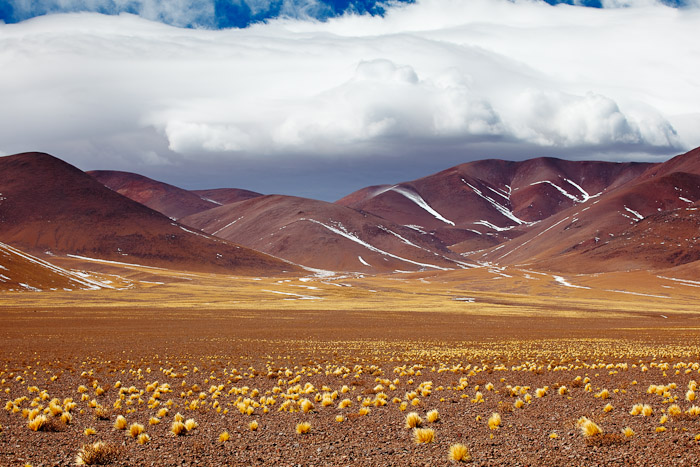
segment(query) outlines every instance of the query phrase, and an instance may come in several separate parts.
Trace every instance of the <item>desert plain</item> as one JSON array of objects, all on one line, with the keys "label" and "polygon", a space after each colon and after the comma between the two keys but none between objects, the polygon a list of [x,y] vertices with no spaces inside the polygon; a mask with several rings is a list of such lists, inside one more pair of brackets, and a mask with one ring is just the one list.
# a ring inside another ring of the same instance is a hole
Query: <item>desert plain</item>
[{"label": "desert plain", "polygon": [[[107,454],[103,465],[193,466],[198,465],[362,466],[405,465],[695,465],[700,457],[700,409],[695,395],[700,377],[700,304],[697,281],[647,271],[564,276],[513,267],[380,275],[245,277],[187,272],[74,258],[62,260],[61,267],[86,271],[114,289],[5,293],[0,295],[0,388],[4,407],[0,414],[0,466],[67,466],[92,460],[82,448],[101,441]],[[467,454],[449,456],[452,445],[466,446]]]}]

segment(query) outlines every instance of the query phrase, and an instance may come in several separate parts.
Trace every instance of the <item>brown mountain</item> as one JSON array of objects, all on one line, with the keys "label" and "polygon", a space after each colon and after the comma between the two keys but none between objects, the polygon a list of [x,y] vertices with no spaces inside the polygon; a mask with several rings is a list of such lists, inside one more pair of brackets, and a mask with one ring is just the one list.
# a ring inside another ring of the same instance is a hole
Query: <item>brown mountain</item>
[{"label": "brown mountain", "polygon": [[455,268],[468,266],[447,249],[446,245],[434,236],[423,233],[416,229],[396,224],[368,213],[364,213],[336,204],[291,196],[269,195],[223,206],[183,218],[182,222],[219,237],[233,240],[251,248],[272,254],[309,267],[335,271],[376,272]]},{"label": "brown mountain", "polygon": [[697,216],[697,206],[700,199],[700,151],[694,150],[662,164],[651,166],[636,178],[624,184],[608,190],[596,198],[567,209],[532,227],[527,233],[494,249],[471,255],[472,258],[504,264],[517,264],[528,263],[543,267],[574,272],[590,272],[642,268],[651,269],[673,267],[700,259],[698,248],[700,233]]},{"label": "brown mountain", "polygon": [[484,160],[462,164],[420,179],[391,186],[366,187],[336,202],[339,204],[380,216],[402,225],[413,225],[432,233],[460,253],[484,249],[514,238],[531,229],[532,225],[571,207],[580,205],[603,193],[629,182],[649,168],[651,164],[569,161],[551,158],[538,158],[520,162],[497,160]]},{"label": "brown mountain", "polygon": [[261,196],[262,194],[248,190],[233,188],[221,188],[217,189],[192,190],[193,193],[208,201],[212,201],[218,205],[224,205],[246,200]]},{"label": "brown mountain", "polygon": [[100,170],[86,172],[105,186],[135,201],[163,214],[172,219],[178,219],[182,217],[216,207],[219,203],[205,199],[192,192],[130,172]]},{"label": "brown mountain", "polygon": [[52,156],[42,153],[24,153],[0,158],[0,237],[6,243],[30,252],[40,254],[46,251],[63,254],[71,254],[190,270],[217,271],[245,274],[273,274],[297,269],[282,261],[223,240],[188,229],[155,211],[113,191],[78,169]]}]

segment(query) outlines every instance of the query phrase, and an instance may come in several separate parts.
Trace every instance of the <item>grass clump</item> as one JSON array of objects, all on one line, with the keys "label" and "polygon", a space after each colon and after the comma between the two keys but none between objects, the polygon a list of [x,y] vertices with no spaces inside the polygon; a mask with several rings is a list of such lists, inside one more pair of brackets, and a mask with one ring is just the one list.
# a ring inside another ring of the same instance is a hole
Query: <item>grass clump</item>
[{"label": "grass clump", "polygon": [[187,429],[185,425],[182,421],[174,420],[171,426],[171,432],[176,436],[182,436],[186,434],[187,433]]},{"label": "grass clump", "polygon": [[114,425],[113,425],[115,429],[121,430],[125,430],[127,427],[127,421],[124,416],[120,415],[116,418]]},{"label": "grass clump", "polygon": [[140,433],[142,434],[138,435],[137,441],[139,445],[144,445],[150,442],[150,436],[146,433]]},{"label": "grass clump", "polygon": [[497,430],[501,423],[501,417],[499,413],[494,412],[491,416],[488,421],[488,425],[491,430]]},{"label": "grass clump", "polygon": [[406,428],[414,428],[419,427],[422,425],[423,421],[417,412],[410,412],[406,417]]},{"label": "grass clump", "polygon": [[584,437],[592,437],[598,435],[602,435],[603,431],[600,426],[591,420],[586,417],[582,417],[577,423],[581,432]]},{"label": "grass clump", "polygon": [[297,424],[295,428],[295,431],[299,434],[306,434],[310,433],[311,429],[311,424],[308,422],[302,422],[298,424]]},{"label": "grass clump", "polygon": [[133,423],[129,428],[129,436],[133,438],[137,438],[140,434],[144,433],[145,431],[144,425],[137,423]]},{"label": "grass clump", "polygon": [[78,465],[103,465],[112,463],[117,460],[121,452],[120,448],[116,445],[99,441],[95,443],[83,445],[76,456],[75,463]]},{"label": "grass clump", "polygon": [[249,427],[250,431],[257,431],[259,427],[257,420],[254,420],[249,423]]},{"label": "grass clump", "polygon": [[230,440],[230,434],[227,432],[229,431],[223,431],[219,436],[219,441],[220,443],[224,443]]},{"label": "grass clump", "polygon": [[458,462],[467,462],[471,460],[471,456],[468,447],[463,444],[457,444],[451,445],[448,451],[448,460]]},{"label": "grass clump", "polygon": [[427,412],[426,417],[428,421],[428,422],[433,423],[437,422],[440,418],[440,417],[439,413],[437,409],[434,409]]},{"label": "grass clump", "polygon": [[414,436],[414,440],[416,444],[425,444],[433,442],[435,438],[435,433],[433,429],[427,428],[414,428],[413,432]]}]

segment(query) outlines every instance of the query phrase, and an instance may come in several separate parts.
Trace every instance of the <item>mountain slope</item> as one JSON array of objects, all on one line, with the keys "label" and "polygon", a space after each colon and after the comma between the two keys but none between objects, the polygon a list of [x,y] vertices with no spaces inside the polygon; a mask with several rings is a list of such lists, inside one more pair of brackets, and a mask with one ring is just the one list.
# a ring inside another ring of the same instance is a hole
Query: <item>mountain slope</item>
[{"label": "mountain slope", "polygon": [[695,150],[648,169],[637,178],[605,193],[590,202],[567,209],[535,226],[527,233],[516,239],[483,253],[471,254],[471,258],[503,264],[529,263],[544,267],[575,272],[590,272],[639,268],[661,268],[678,266],[698,259],[698,239],[700,235],[697,220],[697,205],[700,198],[700,151]]},{"label": "mountain slope", "polygon": [[268,195],[224,206],[183,218],[182,222],[214,235],[233,240],[254,249],[272,254],[306,266],[335,271],[378,272],[401,270],[438,269],[464,267],[442,242],[435,237],[404,226],[397,225],[379,217],[335,204],[292,196]]},{"label": "mountain slope", "polygon": [[26,253],[4,243],[0,243],[0,290],[19,291],[38,291],[48,289],[63,289],[61,290],[111,288],[111,286],[56,266],[46,261]]},{"label": "mountain slope", "polygon": [[6,243],[34,253],[48,251],[64,254],[73,254],[191,270],[212,271],[247,274],[272,274],[296,269],[285,262],[240,246],[187,229],[159,213],[111,190],[80,170],[52,156],[42,153],[25,153],[0,158],[0,237]]},{"label": "mountain slope", "polygon": [[216,207],[219,203],[206,200],[192,192],[133,173],[117,171],[100,170],[85,172],[109,188],[172,219],[178,219],[182,217]]},{"label": "mountain slope", "polygon": [[261,196],[262,194],[248,190],[233,188],[221,188],[217,189],[193,190],[191,192],[208,201],[212,201],[218,205],[224,205],[246,200]]}]

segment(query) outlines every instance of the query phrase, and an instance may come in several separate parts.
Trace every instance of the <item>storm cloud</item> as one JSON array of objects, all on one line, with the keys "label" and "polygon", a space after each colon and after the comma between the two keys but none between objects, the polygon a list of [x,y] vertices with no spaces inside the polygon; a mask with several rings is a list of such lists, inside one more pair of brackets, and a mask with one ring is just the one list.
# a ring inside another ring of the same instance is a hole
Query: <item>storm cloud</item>
[{"label": "storm cloud", "polygon": [[[700,68],[693,36],[700,27],[700,10],[691,6],[681,9],[650,1],[625,8],[588,8],[520,0],[425,0],[389,8],[384,16],[348,14],[324,21],[283,18],[241,29],[181,28],[164,24],[157,16],[183,14],[190,20],[206,13],[205,2],[171,2],[172,13],[109,16],[93,13],[56,14],[0,26],[0,150],[5,154],[35,149],[50,152],[85,169],[106,168],[137,171],[186,186],[236,185],[266,191],[286,192],[331,199],[368,183],[397,181],[478,157],[522,158],[543,155],[577,158],[661,160],[700,144],[700,87],[696,86]],[[265,173],[267,181],[251,182],[252,175]],[[315,173],[323,182],[312,188]],[[393,180],[375,179],[390,174]]]}]

